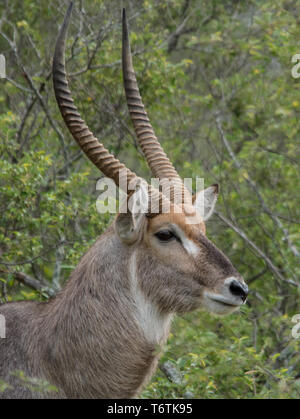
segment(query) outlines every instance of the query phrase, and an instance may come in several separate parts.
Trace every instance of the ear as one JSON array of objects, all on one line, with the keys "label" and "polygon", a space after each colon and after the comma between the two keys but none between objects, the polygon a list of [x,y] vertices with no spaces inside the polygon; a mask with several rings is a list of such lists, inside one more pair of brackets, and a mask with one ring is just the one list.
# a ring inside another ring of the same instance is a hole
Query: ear
[{"label": "ear", "polygon": [[127,244],[132,244],[139,240],[143,231],[145,225],[146,219],[145,213],[147,212],[148,208],[148,195],[144,188],[141,187],[129,197],[126,210],[119,213],[116,219],[115,224],[115,230],[118,235],[123,242]]},{"label": "ear", "polygon": [[217,199],[218,195],[218,191],[219,189],[217,184],[215,184],[197,193],[193,196],[193,203],[198,214],[203,217],[204,221],[205,221],[210,218],[210,217],[213,213],[214,209]]}]

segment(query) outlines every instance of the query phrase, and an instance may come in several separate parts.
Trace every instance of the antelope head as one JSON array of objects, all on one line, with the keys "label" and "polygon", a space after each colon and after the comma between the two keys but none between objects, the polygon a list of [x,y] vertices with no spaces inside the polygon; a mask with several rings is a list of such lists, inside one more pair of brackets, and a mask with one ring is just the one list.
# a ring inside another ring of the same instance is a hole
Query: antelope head
[{"label": "antelope head", "polygon": [[[217,314],[225,314],[233,312],[245,302],[248,292],[247,286],[238,272],[229,260],[206,236],[205,221],[212,215],[217,198],[218,190],[217,185],[213,185],[193,196],[185,188],[183,182],[165,153],[156,137],[142,102],[132,62],[126,17],[124,9],[123,14],[123,43],[122,58],[124,86],[129,110],[138,141],[154,177],[158,178],[162,186],[170,184],[168,194],[149,185],[130,195],[128,199],[131,203],[127,212],[118,214],[113,225],[116,240],[126,251],[129,275],[137,293],[141,294],[146,301],[150,301],[161,313],[184,312],[198,308],[203,308]],[[108,177],[112,179],[128,193],[130,183],[137,183],[141,180],[105,149],[103,145],[92,133],[81,117],[73,101],[66,77],[64,52],[66,35],[71,13],[72,5],[70,5],[60,32],[56,46],[53,64],[53,76],[56,98],[63,118],[72,135],[89,159]],[[154,204],[155,210],[147,204],[147,210],[141,210],[139,204],[142,189]],[[123,177],[127,180],[120,185],[120,178]],[[162,210],[165,206],[169,207],[167,211]],[[180,200],[185,197],[183,206]]]}]

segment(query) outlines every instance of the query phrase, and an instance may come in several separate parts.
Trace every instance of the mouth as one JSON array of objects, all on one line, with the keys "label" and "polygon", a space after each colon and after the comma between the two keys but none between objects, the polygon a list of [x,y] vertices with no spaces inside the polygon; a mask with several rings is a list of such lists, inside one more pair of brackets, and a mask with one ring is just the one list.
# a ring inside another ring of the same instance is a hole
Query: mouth
[{"label": "mouth", "polygon": [[232,301],[225,298],[221,296],[208,296],[209,299],[219,304],[230,307],[238,307],[242,305],[242,304],[233,303]]},{"label": "mouth", "polygon": [[232,298],[226,297],[220,294],[213,294],[207,293],[205,294],[206,300],[205,298],[206,302],[205,305],[208,310],[209,311],[213,313],[222,315],[229,314],[235,311],[243,305],[243,303],[241,299]]}]

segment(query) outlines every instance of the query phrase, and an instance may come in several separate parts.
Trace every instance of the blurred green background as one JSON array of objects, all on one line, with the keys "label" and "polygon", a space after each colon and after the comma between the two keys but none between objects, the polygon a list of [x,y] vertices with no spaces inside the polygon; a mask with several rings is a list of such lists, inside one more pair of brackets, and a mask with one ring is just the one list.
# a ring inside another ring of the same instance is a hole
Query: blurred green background
[{"label": "blurred green background", "polygon": [[[300,394],[300,339],[292,338],[293,316],[299,312],[300,239],[299,152],[300,79],[292,78],[292,56],[300,52],[300,3],[295,0],[250,1],[226,0],[179,0],[157,1],[78,0],[75,4],[67,45],[67,62],[70,84],[76,104],[98,138],[131,169],[150,180],[150,173],[137,146],[124,97],[121,70],[121,6],[127,6],[135,68],[142,96],[158,138],[182,177],[204,177],[206,186],[213,183],[220,184],[220,196],[216,213],[207,224],[207,234],[229,257],[243,275],[251,290],[248,303],[239,312],[224,319],[199,312],[177,317],[161,363],[169,362],[179,374],[179,379],[170,381],[160,369],[143,393],[143,397],[156,398],[191,397],[200,398],[298,398]],[[68,1],[2,0],[0,7],[0,53],[5,54],[7,78],[0,80],[0,302],[22,299],[45,300],[62,286],[83,254],[112,221],[113,216],[98,214],[96,210],[96,182],[102,176],[78,148],[65,128],[54,98],[51,76],[51,66],[54,44]]]}]

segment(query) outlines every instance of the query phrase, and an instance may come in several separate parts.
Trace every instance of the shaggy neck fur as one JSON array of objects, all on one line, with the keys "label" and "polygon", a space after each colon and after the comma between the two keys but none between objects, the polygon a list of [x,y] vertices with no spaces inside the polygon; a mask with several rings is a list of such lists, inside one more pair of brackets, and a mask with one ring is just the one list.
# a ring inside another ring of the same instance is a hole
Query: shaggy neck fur
[{"label": "shaggy neck fur", "polygon": [[157,344],[163,343],[166,339],[171,316],[161,315],[156,307],[146,300],[139,286],[136,274],[136,254],[121,244],[111,229],[102,236],[82,259],[62,292],[50,302],[42,305],[39,320],[34,320],[35,340],[29,334],[28,351],[38,351],[42,361],[43,371],[39,371],[39,365],[34,366],[34,372],[39,376],[43,376],[51,383],[64,390],[57,397],[68,397],[129,398],[137,396],[143,386],[151,376],[157,364],[158,358]]}]

